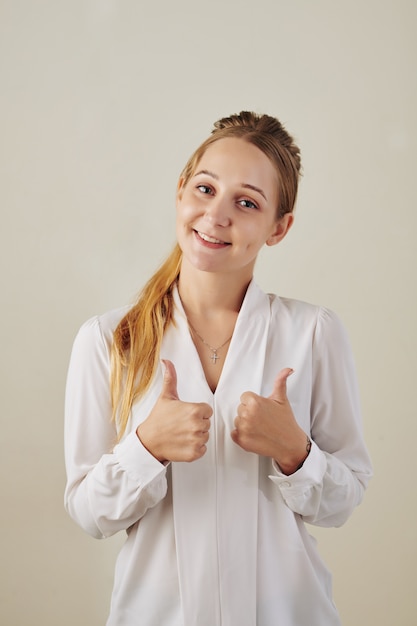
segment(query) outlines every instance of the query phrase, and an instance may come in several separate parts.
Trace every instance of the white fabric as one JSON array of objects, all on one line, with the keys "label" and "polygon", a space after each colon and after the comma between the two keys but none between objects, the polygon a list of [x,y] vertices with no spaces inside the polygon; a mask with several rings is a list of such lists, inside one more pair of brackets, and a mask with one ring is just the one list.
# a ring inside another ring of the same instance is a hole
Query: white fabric
[{"label": "white fabric", "polygon": [[[362,436],[357,386],[351,353],[344,329],[335,314],[326,309],[264,293],[252,282],[247,290],[215,395],[208,387],[177,292],[175,324],[170,326],[163,340],[161,358],[172,360],[177,370],[179,398],[185,401],[207,402],[214,408],[207,453],[195,463],[160,464],[141,444],[134,430],[147,416],[160,394],[163,372],[162,364],[147,395],[133,407],[130,424],[121,442],[115,446],[116,432],[110,420],[109,379],[109,352],[113,330],[127,309],[114,311],[86,322],[75,339],[68,376],[66,400],[65,447],[68,480],[65,495],[66,508],[75,521],[93,537],[103,538],[125,529],[128,535],[117,562],[109,626],[337,626],[340,622],[332,600],[331,577],[318,554],[314,542],[303,522],[325,526],[340,526],[360,502],[372,470]],[[299,424],[313,439],[312,449],[302,468],[290,476],[283,475],[274,461],[242,450],[229,438],[241,393],[249,390],[268,396],[276,376],[283,367],[291,367],[296,371],[288,380],[288,396]]]}]

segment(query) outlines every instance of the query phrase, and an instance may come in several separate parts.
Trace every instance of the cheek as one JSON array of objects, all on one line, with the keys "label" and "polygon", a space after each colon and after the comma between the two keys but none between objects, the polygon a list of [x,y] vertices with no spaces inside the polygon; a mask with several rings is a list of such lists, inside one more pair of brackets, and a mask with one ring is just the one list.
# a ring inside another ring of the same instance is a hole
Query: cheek
[{"label": "cheek", "polygon": [[176,229],[177,239],[187,234],[192,225],[195,220],[195,212],[190,204],[185,202],[183,198],[180,202],[177,202],[176,211]]},{"label": "cheek", "polygon": [[195,210],[194,205],[195,207],[195,203],[185,193],[181,199],[177,199],[176,205],[177,217],[181,219],[188,218],[192,215]]},{"label": "cheek", "polygon": [[252,231],[252,237],[248,238],[246,248],[246,252],[252,256],[252,257],[256,257],[260,252],[262,248],[266,245],[267,238],[268,238],[266,233],[262,233],[262,235],[257,237],[253,235]]},{"label": "cheek", "polygon": [[267,236],[263,229],[260,228],[258,224],[251,224],[246,225],[242,232],[242,239],[247,249],[257,251],[263,246],[267,238]]},{"label": "cheek", "polygon": [[183,222],[186,217],[186,213],[185,206],[183,201],[177,201],[176,208],[176,219],[177,225],[179,225]]}]

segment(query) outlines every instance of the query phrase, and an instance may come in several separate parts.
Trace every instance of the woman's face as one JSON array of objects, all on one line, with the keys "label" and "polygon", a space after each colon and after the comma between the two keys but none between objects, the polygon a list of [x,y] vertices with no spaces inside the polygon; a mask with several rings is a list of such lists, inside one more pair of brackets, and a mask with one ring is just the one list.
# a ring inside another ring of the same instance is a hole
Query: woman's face
[{"label": "woman's face", "polygon": [[228,273],[236,272],[250,280],[258,252],[264,244],[273,245],[279,242],[285,235],[294,220],[291,213],[277,220],[278,192],[278,174],[268,157],[257,147],[239,138],[225,138],[215,142],[208,147],[186,185],[180,179],[177,196],[177,236],[184,260],[200,271]]}]

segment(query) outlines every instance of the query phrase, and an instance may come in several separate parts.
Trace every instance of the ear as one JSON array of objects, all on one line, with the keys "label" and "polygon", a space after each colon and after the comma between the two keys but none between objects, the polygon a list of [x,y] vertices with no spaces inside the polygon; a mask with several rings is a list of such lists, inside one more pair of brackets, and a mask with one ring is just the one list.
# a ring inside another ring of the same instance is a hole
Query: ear
[{"label": "ear", "polygon": [[177,185],[176,196],[176,201],[181,200],[183,190],[185,182],[183,177],[180,177]]},{"label": "ear", "polygon": [[294,217],[293,213],[287,213],[276,222],[273,231],[266,241],[266,245],[271,246],[275,245],[281,241],[285,237],[292,225],[294,221]]}]

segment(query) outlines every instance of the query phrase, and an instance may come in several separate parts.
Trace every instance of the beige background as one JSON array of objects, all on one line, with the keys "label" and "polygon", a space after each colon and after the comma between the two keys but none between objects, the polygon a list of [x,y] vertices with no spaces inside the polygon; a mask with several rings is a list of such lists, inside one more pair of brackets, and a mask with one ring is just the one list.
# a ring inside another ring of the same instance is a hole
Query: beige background
[{"label": "beige background", "polygon": [[75,332],[87,317],[130,301],[174,243],[174,192],[178,173],[192,149],[207,135],[215,118],[247,108],[279,116],[297,137],[304,155],[304,173],[295,226],[285,243],[262,254],[257,270],[258,282],[268,290],[329,306],[338,312],[350,332],[360,380],[366,436],[376,473],[363,504],[342,529],[314,530],[334,577],[335,595],[345,626],[411,626],[416,624],[416,409],[416,254],[417,210],[415,196],[416,126],[416,6],[415,0],[286,0],[227,0],[160,2],[132,0],[0,0],[0,100],[1,312],[1,527],[0,622],[6,626],[103,625],[107,614],[115,554],[122,536],[100,543],[83,534],[63,511],[63,390],[70,349]]}]

